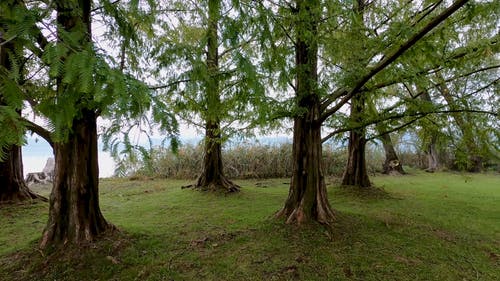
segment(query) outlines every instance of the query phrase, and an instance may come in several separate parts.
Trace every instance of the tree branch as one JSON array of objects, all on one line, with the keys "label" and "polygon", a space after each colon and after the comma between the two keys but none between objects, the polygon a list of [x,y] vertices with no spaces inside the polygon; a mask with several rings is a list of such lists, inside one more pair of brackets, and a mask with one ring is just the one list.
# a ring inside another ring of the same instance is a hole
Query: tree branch
[{"label": "tree branch", "polygon": [[[498,113],[490,111],[481,110],[465,109],[454,109],[452,110],[436,110],[423,112],[405,113],[387,116],[383,118],[376,119],[370,120],[361,124],[351,127],[345,127],[334,131],[330,133],[322,139],[322,142],[325,142],[332,137],[340,133],[358,129],[364,128],[370,125],[377,124],[385,121],[403,118],[404,117],[415,117],[419,119],[431,114],[441,114],[458,113],[462,113],[466,112],[469,113],[486,114],[498,117]],[[394,131],[390,131],[389,133]]]},{"label": "tree branch", "polygon": [[51,135],[50,131],[49,131],[37,124],[27,119],[23,118],[22,119],[23,121],[26,125],[27,129],[38,135],[47,141],[52,148],[54,148],[54,142],[51,136]]},{"label": "tree branch", "polygon": [[355,95],[358,94],[359,90],[373,77],[392,63],[436,27],[445,20],[469,1],[470,0],[458,0],[448,8],[429,22],[429,23],[405,42],[398,47],[393,53],[387,56],[370,70],[369,72],[360,78],[339,103],[332,108],[324,111],[319,120],[321,123],[337,111],[348,101]]},{"label": "tree branch", "polygon": [[147,87],[151,90],[155,90],[167,88],[183,83],[192,81],[190,80],[192,79],[180,79],[182,80],[175,81],[168,84],[163,85],[151,86]]}]

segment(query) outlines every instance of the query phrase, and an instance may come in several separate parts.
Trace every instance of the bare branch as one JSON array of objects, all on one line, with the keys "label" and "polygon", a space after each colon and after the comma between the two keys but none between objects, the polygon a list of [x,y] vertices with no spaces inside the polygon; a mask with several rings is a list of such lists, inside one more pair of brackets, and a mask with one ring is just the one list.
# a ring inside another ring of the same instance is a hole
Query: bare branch
[{"label": "bare branch", "polygon": [[51,136],[51,135],[50,131],[49,131],[37,124],[27,119],[23,118],[22,119],[23,121],[26,125],[27,129],[38,135],[47,141],[52,148],[54,148],[54,142]]}]

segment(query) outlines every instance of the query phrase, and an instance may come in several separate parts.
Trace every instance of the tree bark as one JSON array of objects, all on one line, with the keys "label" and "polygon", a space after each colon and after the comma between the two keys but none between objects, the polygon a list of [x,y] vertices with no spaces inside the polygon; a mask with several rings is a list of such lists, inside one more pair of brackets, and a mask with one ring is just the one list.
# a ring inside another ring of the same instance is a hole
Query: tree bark
[{"label": "tree bark", "polygon": [[[98,188],[98,160],[96,112],[92,109],[88,109],[82,104],[82,108],[76,117],[74,117],[66,140],[54,143],[55,159],[55,173],[53,190],[51,194],[48,223],[42,235],[41,246],[43,248],[74,243],[78,244],[93,241],[106,231],[115,228],[107,223],[100,210]],[[74,31],[74,28],[83,27],[85,31],[77,30],[83,35],[82,46],[90,43],[90,1],[82,0],[70,3],[57,1],[58,19],[59,25],[67,31]],[[71,86],[63,86],[58,78],[58,94],[67,94],[84,95],[71,88]]]},{"label": "tree bark", "polygon": [[430,143],[427,146],[427,150],[425,151],[428,162],[428,166],[425,170],[425,171],[433,173],[434,172],[439,168],[439,160],[437,151],[436,146],[436,137],[432,135]]},{"label": "tree bark", "polygon": [[23,171],[21,147],[13,144],[6,153],[7,155],[6,159],[2,162],[0,162],[0,204],[5,203],[15,203],[27,200],[36,199],[41,199],[47,201],[47,199],[32,192],[27,186],[23,178]]},{"label": "tree bark", "polygon": [[395,150],[390,134],[382,134],[380,138],[383,144],[384,149],[385,153],[385,159],[383,165],[383,173],[386,174],[405,174],[405,172],[402,166],[402,164]]},{"label": "tree bark", "polygon": [[[434,172],[439,168],[439,159],[437,150],[436,145],[437,147],[437,138],[436,133],[435,133],[431,130],[429,130],[432,135],[430,137],[430,141],[427,145],[426,151],[425,152],[427,159],[428,164],[426,169],[425,170],[425,171],[433,173]],[[418,87],[416,88],[423,94],[419,97],[423,100],[431,104],[432,104],[432,100],[431,97],[427,91],[428,90],[423,90]]]},{"label": "tree bark", "polygon": [[[365,151],[366,147],[365,128],[358,128],[360,129],[351,130],[349,134],[347,165],[343,174],[342,185],[348,186],[365,187],[370,187],[371,185],[367,172]],[[362,123],[362,113],[365,108],[365,103],[364,96],[358,95],[351,100],[351,106],[350,117],[353,122],[358,123]]]},{"label": "tree bark", "polygon": [[98,184],[98,159],[96,113],[84,109],[82,117],[73,121],[72,130],[66,142],[55,144],[55,174],[53,190],[50,199],[49,219],[42,238],[41,246],[64,244],[71,242],[77,243],[93,241],[102,233],[111,228],[102,215],[99,207]]},{"label": "tree bark", "polygon": [[283,208],[276,214],[276,218],[284,218],[287,223],[299,225],[315,221],[324,224],[330,224],[334,219],[334,213],[328,201],[322,165],[322,155],[320,99],[317,90],[318,77],[317,72],[317,57],[318,53],[317,34],[317,22],[320,9],[319,1],[315,0],[310,1],[302,0],[297,0],[296,4],[299,20],[297,24],[297,41],[295,46],[296,60],[296,101],[298,106],[303,113],[294,118],[293,155],[293,173],[288,197]]},{"label": "tree bark", "polygon": [[220,0],[208,0],[208,14],[207,47],[207,65],[208,77],[206,83],[206,98],[207,109],[205,114],[206,128],[203,165],[201,174],[195,187],[204,190],[216,191],[237,192],[240,187],[232,182],[225,176],[223,171],[222,150],[222,141],[220,123],[220,116],[221,105],[219,84],[218,45],[218,23],[220,15]]},{"label": "tree bark", "polygon": [[[0,161],[0,203],[18,202],[37,198],[47,200],[47,199],[32,192],[27,186],[23,177],[23,168],[21,147],[16,145],[12,145],[5,152],[7,157],[2,161]],[[12,70],[11,63],[7,53],[15,51],[14,41],[5,42],[2,34],[0,32],[0,66],[4,67],[5,69]],[[6,104],[2,94],[0,91],[0,106],[5,106]],[[9,3],[13,7],[19,4],[15,1]],[[3,132],[6,133],[13,133],[11,132]]]},{"label": "tree bark", "polygon": [[206,127],[206,134],[204,150],[203,169],[202,173],[197,182],[196,187],[203,190],[216,191],[222,190],[228,192],[235,192],[239,191],[239,186],[228,180],[223,171],[222,148],[219,123],[215,122],[207,122]]},{"label": "tree bark", "polygon": [[[349,132],[348,157],[348,161],[343,175],[342,184],[346,186],[369,187],[371,186],[368,176],[366,165],[365,149],[366,145],[365,128],[354,129]],[[365,51],[364,39],[366,38],[365,33],[365,27],[363,15],[367,4],[366,0],[358,0],[353,3],[353,8],[356,18],[352,23],[351,30],[353,36],[357,36],[358,40],[355,45],[352,61],[351,65],[357,69],[365,67],[367,63],[364,59],[361,53]],[[366,95],[356,95],[351,99],[350,116],[351,121],[356,124],[361,124],[363,120],[362,114],[366,108]]]},{"label": "tree bark", "polygon": [[366,165],[365,149],[366,145],[366,140],[364,134],[357,131],[351,131],[349,136],[348,155],[348,161],[343,176],[342,181],[342,185],[347,186],[366,187],[370,187],[371,185],[368,175]]}]

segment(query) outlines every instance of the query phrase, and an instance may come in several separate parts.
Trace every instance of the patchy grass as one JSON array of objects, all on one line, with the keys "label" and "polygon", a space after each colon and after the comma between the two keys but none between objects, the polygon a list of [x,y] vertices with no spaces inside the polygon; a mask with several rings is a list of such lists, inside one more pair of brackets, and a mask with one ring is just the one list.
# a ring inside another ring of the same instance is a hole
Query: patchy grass
[{"label": "patchy grass", "polygon": [[[272,214],[280,208],[286,198],[288,190],[287,179],[238,181],[243,188],[241,193],[226,196],[190,190],[180,190],[187,181],[159,180],[133,181],[118,179],[101,181],[101,208],[106,218],[120,229],[120,233],[112,233],[97,243],[54,253],[37,251],[37,243],[47,219],[48,205],[44,203],[0,207],[0,280],[448,280],[500,280],[500,176],[491,174],[469,175],[442,173],[431,174],[417,173],[409,176],[377,176],[372,179],[379,189],[368,194],[333,186],[329,187],[329,199],[339,216],[331,232],[318,225],[296,228],[271,219]],[[47,187],[38,187],[37,192],[47,195]]]}]

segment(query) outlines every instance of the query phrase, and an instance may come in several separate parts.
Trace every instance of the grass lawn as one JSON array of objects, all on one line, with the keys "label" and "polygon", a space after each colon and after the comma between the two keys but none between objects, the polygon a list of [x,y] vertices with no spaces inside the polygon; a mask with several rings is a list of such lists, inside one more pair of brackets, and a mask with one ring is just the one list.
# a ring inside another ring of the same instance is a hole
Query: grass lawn
[{"label": "grass lawn", "polygon": [[[135,181],[116,179],[101,181],[101,206],[104,216],[121,230],[98,242],[80,249],[70,248],[63,252],[48,253],[37,250],[37,243],[47,219],[48,203],[42,203],[0,207],[0,280],[343,280],[500,280],[500,176],[496,174],[467,175],[446,173],[431,174],[417,172],[407,176],[375,176],[372,181],[387,192],[387,197],[379,193],[363,194],[334,186],[336,181],[332,179],[328,189],[330,202],[337,212],[337,220],[332,231],[317,225],[297,228],[272,219],[272,214],[281,207],[288,193],[288,179],[256,180],[237,181],[243,188],[239,194],[224,196],[179,188],[189,182],[169,180]],[[37,187],[39,191],[48,195],[48,188]]]}]

